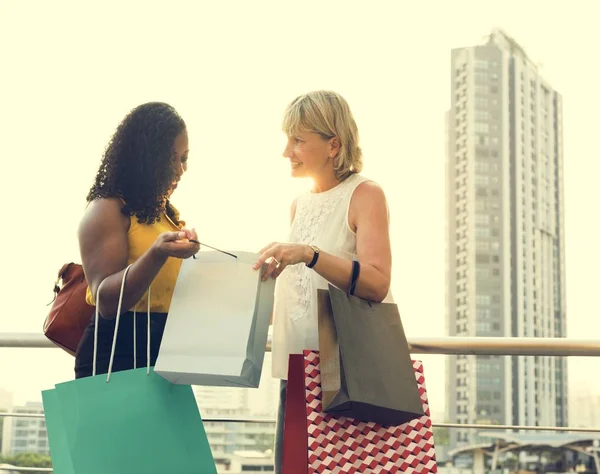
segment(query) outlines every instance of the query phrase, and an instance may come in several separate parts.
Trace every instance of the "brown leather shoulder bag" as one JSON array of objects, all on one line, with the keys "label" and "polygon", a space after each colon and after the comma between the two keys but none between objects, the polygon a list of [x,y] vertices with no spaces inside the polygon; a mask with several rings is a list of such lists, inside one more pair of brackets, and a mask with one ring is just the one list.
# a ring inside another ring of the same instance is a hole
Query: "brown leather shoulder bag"
[{"label": "brown leather shoulder bag", "polygon": [[95,308],[87,304],[86,297],[87,282],[81,265],[73,263],[66,263],[60,270],[54,288],[55,294],[51,309],[44,322],[43,331],[47,338],[70,354],[74,356],[85,329],[90,323]]}]

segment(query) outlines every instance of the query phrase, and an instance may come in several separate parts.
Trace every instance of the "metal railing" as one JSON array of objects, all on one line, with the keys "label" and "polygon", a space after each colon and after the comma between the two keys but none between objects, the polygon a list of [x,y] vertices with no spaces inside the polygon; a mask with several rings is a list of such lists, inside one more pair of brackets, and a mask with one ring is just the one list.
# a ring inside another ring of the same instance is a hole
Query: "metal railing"
[{"label": "metal railing", "polygon": [[[582,357],[600,357],[600,340],[590,339],[546,338],[465,337],[418,337],[408,339],[411,353],[416,354],[459,355],[535,356]],[[449,428],[487,430],[516,430],[594,433],[600,433],[600,427],[591,428],[515,425],[474,424],[440,423],[431,423],[435,428]],[[21,348],[25,349],[40,348],[58,348],[54,344],[42,335],[33,333],[0,333],[0,348]],[[276,420],[260,418],[238,418],[209,417],[202,419],[205,422],[242,423],[256,423],[273,424]],[[51,468],[9,467],[0,467],[0,471],[29,472],[53,472]],[[43,413],[34,414],[5,412],[0,413],[0,417],[43,418]],[[267,344],[267,351],[271,350],[270,338]]]},{"label": "metal railing", "polygon": [[2,471],[15,472],[53,472],[53,468],[45,468],[37,467],[39,468],[31,467],[21,467],[13,466],[7,467],[0,465],[0,472]]},{"label": "metal railing", "polygon": [[[411,353],[416,354],[461,355],[492,355],[515,356],[587,356],[600,357],[600,339],[540,338],[492,337],[417,337],[408,339]],[[0,333],[0,348],[53,348],[59,348],[42,335],[34,333]],[[267,344],[267,351],[271,350],[271,343],[270,338]]]},{"label": "metal railing", "polygon": [[[432,422],[432,427],[437,428],[451,428],[468,429],[491,430],[512,430],[535,431],[575,432],[586,433],[600,433],[600,427],[593,428],[575,427],[536,426],[524,425],[477,424],[439,423]],[[238,417],[234,418],[226,417],[206,417],[201,420],[206,423],[240,423],[263,424],[276,424],[276,419],[247,417],[242,418]],[[28,414],[26,413],[0,412],[0,418],[8,417],[23,418],[45,418],[43,413]]]}]

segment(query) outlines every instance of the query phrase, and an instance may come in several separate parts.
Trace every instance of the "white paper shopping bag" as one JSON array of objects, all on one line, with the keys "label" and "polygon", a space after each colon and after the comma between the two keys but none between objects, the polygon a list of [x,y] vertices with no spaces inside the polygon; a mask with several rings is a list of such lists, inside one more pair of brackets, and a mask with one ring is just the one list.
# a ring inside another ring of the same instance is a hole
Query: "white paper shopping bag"
[{"label": "white paper shopping bag", "polygon": [[188,259],[183,261],[173,295],[161,345],[155,367],[155,372],[173,383],[182,384],[220,386],[258,387],[262,369],[272,310],[275,284],[273,278],[262,283],[261,278],[264,268],[258,271],[251,268],[258,258],[257,254],[245,252],[233,252],[238,258],[218,252],[199,252],[196,259]]}]

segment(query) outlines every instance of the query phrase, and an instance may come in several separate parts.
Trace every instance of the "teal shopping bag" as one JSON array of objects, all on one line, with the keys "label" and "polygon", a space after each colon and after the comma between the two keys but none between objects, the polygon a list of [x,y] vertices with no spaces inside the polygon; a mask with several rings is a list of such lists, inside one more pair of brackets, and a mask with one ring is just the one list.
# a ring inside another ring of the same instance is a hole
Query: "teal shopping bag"
[{"label": "teal shopping bag", "polygon": [[75,474],[72,463],[62,421],[62,417],[58,400],[54,389],[42,391],[42,397],[44,409],[46,426],[49,442],[50,452],[52,459],[53,470],[54,474]]},{"label": "teal shopping bag", "polygon": [[[56,474],[218,474],[195,399],[190,385],[174,385],[156,374],[150,366],[150,289],[148,289],[148,308],[147,367],[112,373],[113,364],[126,277],[131,265],[124,270],[118,304],[112,350],[107,374],[96,375],[96,368],[99,312],[96,307],[94,341],[93,376],[56,385],[54,390],[44,392],[44,404],[51,448]],[[100,283],[96,301],[100,301]]]},{"label": "teal shopping bag", "polygon": [[58,403],[68,449],[75,473],[96,474],[155,474],[175,473],[180,474],[217,474],[216,469],[199,411],[190,386],[173,384],[145,368],[112,373],[109,383],[105,374],[56,385],[54,396]]}]

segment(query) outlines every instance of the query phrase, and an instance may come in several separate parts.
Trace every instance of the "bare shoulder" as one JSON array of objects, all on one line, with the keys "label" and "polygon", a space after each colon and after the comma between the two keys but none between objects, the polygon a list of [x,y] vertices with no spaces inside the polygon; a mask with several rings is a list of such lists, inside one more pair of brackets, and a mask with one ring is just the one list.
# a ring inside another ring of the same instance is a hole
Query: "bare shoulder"
[{"label": "bare shoulder", "polygon": [[116,210],[121,211],[124,205],[122,200],[118,198],[114,197],[104,198],[96,199],[90,202],[88,208],[92,209],[93,208],[101,209],[106,210],[111,210],[115,211]]},{"label": "bare shoulder", "polygon": [[351,199],[348,216],[348,224],[355,233],[358,226],[359,221],[365,222],[365,219],[369,221],[376,220],[380,220],[384,222],[389,218],[388,208],[385,194],[381,186],[375,182],[370,180],[366,180],[359,184],[354,191]]},{"label": "bare shoulder", "polygon": [[100,227],[121,227],[129,229],[129,218],[122,213],[123,203],[119,198],[103,198],[94,200],[87,207],[80,225],[80,231],[84,231],[88,229],[97,229]]},{"label": "bare shoulder", "polygon": [[381,204],[386,202],[385,194],[382,188],[379,184],[375,182],[370,180],[366,180],[359,184],[356,188],[353,195],[352,200],[359,204],[366,205],[370,204],[377,203]]}]

